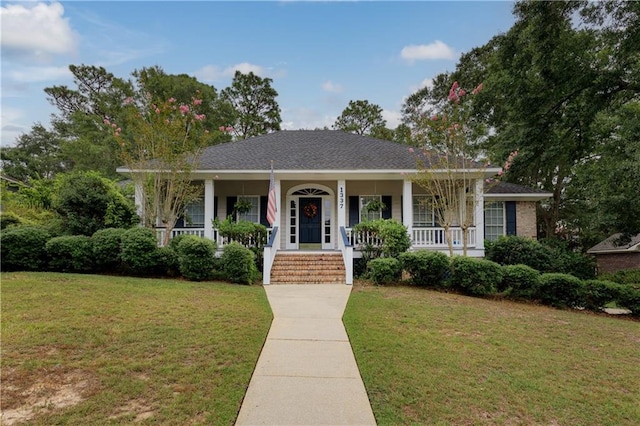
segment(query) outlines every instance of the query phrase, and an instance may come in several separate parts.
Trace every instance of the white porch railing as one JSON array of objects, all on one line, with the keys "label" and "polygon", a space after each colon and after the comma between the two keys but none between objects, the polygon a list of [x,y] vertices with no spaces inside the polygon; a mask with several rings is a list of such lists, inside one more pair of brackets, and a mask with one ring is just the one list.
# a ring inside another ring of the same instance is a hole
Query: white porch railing
[{"label": "white porch railing", "polygon": [[[422,248],[447,249],[448,247],[445,229],[437,227],[423,228],[414,227],[412,233],[412,249]],[[350,228],[345,229],[348,239],[353,246],[356,247],[366,244],[376,245],[380,244],[380,240],[368,233],[364,232],[355,232]],[[463,232],[460,227],[450,228],[454,248],[463,248]],[[476,245],[476,229],[474,227],[467,229],[468,235],[467,248],[474,248]]]},{"label": "white porch railing", "polygon": [[[195,235],[201,237],[205,237],[205,232],[204,228],[174,228],[171,232],[170,240],[180,235]],[[213,239],[217,244],[217,249],[220,250],[226,245],[233,241],[233,240],[220,235],[219,230],[214,228],[213,231]],[[156,233],[159,245],[161,246],[164,240],[166,230],[163,228],[156,228]],[[267,242],[271,238],[272,228],[267,228]],[[250,241],[249,246],[255,245],[255,241]]]}]

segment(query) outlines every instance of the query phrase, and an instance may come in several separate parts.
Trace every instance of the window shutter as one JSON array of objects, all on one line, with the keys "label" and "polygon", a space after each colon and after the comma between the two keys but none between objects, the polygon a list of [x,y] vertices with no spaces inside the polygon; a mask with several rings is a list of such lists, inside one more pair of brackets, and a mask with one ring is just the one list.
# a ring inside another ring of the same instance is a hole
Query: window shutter
[{"label": "window shutter", "polygon": [[270,227],[270,226],[267,219],[267,210],[268,196],[260,196],[260,223],[266,227]]},{"label": "window shutter", "polygon": [[349,227],[352,227],[359,223],[359,196],[349,196]]},{"label": "window shutter", "polygon": [[516,235],[516,201],[505,201],[506,227],[506,235]]},{"label": "window shutter", "polygon": [[218,217],[218,196],[214,196],[214,206],[213,217],[216,218]]},{"label": "window shutter", "polygon": [[[237,196],[228,196],[227,199],[227,212],[226,210],[227,217],[233,215],[234,207],[234,206],[237,201]],[[235,217],[232,218],[235,219]]]},{"label": "window shutter", "polygon": [[392,196],[384,196],[384,194],[381,198],[382,203],[384,203],[386,207],[386,209],[382,210],[382,218],[385,219],[390,219],[392,216]]}]

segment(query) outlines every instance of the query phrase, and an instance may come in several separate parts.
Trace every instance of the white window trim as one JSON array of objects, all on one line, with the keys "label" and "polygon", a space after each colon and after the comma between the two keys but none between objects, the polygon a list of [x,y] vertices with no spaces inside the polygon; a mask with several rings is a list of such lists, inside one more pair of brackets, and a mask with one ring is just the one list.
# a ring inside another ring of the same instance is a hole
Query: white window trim
[{"label": "white window trim", "polygon": [[435,206],[433,200],[434,199],[433,195],[421,194],[414,194],[412,197],[412,211],[416,205],[416,200],[421,198],[425,198],[430,200],[431,206],[430,212],[431,210],[431,225],[416,224],[416,215],[414,210],[413,213],[413,222],[412,227],[423,228],[435,227],[436,225]]},{"label": "white window trim", "polygon": [[[260,207],[260,196],[258,195],[238,195],[236,199],[236,202],[242,199],[246,199],[257,200],[257,221],[250,221],[253,223],[260,223],[261,214]],[[236,221],[244,220],[248,220],[246,219],[241,217],[241,213],[237,212],[236,213]],[[253,205],[253,200],[252,203]]]},{"label": "white window trim", "polygon": [[502,233],[498,237],[502,236],[506,236],[506,203],[503,201],[492,201],[490,202],[486,202],[483,209],[483,213],[485,217],[484,220],[485,241],[496,241],[488,239],[488,233],[487,231],[488,227],[493,228],[497,227],[499,225],[492,224],[488,225],[486,218],[487,207],[493,204],[502,204]]}]

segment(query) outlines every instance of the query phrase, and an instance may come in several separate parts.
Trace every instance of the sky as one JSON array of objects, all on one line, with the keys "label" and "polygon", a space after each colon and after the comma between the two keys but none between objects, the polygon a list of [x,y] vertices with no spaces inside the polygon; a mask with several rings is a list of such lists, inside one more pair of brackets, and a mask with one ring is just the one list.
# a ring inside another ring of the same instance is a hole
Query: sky
[{"label": "sky", "polygon": [[[400,111],[404,99],[442,72],[453,71],[461,54],[484,44],[494,36],[507,31],[514,24],[511,1],[339,2],[266,1],[260,2],[170,1],[1,1],[1,146],[15,145],[16,137],[29,131],[37,121],[49,128],[50,116],[57,111],[48,101],[43,89],[56,85],[75,87],[68,68],[69,64],[102,66],[119,78],[130,78],[134,70],[157,65],[170,74],[188,74],[220,90],[229,86],[236,69],[272,79],[281,113],[283,129],[312,129],[332,125],[351,100],[366,100],[381,107],[389,128],[394,128],[400,123]],[[470,88],[480,82],[466,82]]]}]

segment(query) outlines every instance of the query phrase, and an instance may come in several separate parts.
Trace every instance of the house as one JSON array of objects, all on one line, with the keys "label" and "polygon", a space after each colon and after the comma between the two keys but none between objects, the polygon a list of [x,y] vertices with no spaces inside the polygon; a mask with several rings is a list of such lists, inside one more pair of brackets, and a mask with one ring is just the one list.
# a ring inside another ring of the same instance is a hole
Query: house
[{"label": "house", "polygon": [[[264,282],[270,283],[272,262],[278,254],[315,250],[342,253],[347,283],[352,281],[352,257],[359,257],[358,242],[367,236],[354,235],[351,228],[363,219],[396,218],[407,227],[412,240],[412,249],[447,250],[444,228],[439,227],[429,201],[433,196],[411,179],[418,172],[416,158],[405,145],[383,140],[332,130],[298,130],[278,132],[206,148],[201,154],[193,177],[202,187],[202,200],[187,207],[188,223],[180,222],[173,231],[173,236],[188,233],[216,239],[220,249],[225,243],[211,224],[215,217],[223,219],[233,212],[234,205],[240,200],[251,206],[246,212],[236,214],[237,218],[269,225],[266,219],[267,201],[272,163],[277,211],[274,225],[270,229],[270,241],[265,250]],[[473,173],[477,178],[460,196],[473,198],[473,225],[468,232],[468,255],[484,257],[484,243],[506,233],[536,237],[535,204],[551,194],[510,184],[491,185],[485,192],[486,179],[496,175],[501,168],[479,167],[471,170],[460,170],[455,172]],[[462,230],[458,227],[451,230],[455,253],[462,253]],[[373,200],[382,202],[386,208],[368,212],[367,207]]]},{"label": "house", "polygon": [[630,241],[623,244],[618,243],[623,234],[617,233],[607,238],[588,250],[587,253],[595,256],[599,273],[610,273],[626,269],[640,269],[640,233],[632,237]]}]

